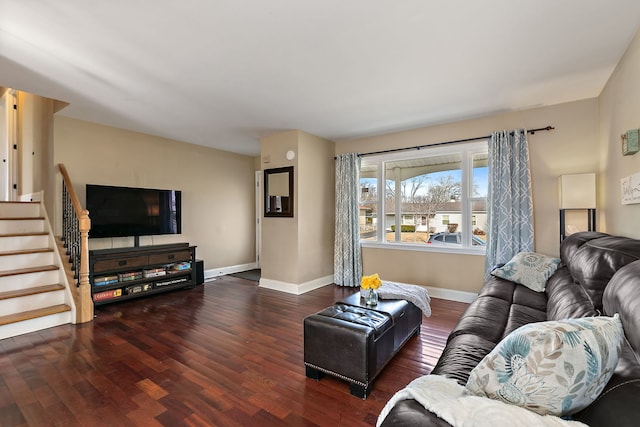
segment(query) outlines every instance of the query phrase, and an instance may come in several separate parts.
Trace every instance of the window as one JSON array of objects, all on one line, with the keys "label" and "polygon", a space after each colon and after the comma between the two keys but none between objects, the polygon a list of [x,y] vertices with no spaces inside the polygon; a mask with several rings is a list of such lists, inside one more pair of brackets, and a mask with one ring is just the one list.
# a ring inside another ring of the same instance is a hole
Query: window
[{"label": "window", "polygon": [[487,152],[487,141],[476,143],[462,144],[372,156],[362,158],[360,181],[360,223],[361,239],[364,246],[400,247],[404,249],[483,252],[486,240]]},{"label": "window", "polygon": [[377,240],[378,208],[378,178],[377,173],[378,167],[376,164],[368,165],[362,164],[360,174],[360,193],[359,216],[359,224],[361,240]]}]

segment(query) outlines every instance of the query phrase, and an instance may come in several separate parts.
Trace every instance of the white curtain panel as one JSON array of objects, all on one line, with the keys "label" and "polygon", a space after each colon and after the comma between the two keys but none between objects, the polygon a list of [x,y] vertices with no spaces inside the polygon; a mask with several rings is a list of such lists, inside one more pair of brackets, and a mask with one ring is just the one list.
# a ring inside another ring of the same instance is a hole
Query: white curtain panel
[{"label": "white curtain panel", "polygon": [[336,178],[335,182],[336,204],[336,214],[334,256],[334,283],[341,286],[359,287],[362,274],[361,254],[359,224],[359,185],[360,157],[355,153],[349,153],[336,157]]},{"label": "white curtain panel", "polygon": [[488,278],[491,268],[497,264],[507,262],[515,255],[520,252],[534,250],[533,208],[531,189],[531,178],[529,164],[529,154],[526,130],[520,129],[513,131],[501,131],[493,133],[490,139],[488,149],[488,173],[489,177],[487,209],[488,213],[488,240],[486,250],[486,278]]}]

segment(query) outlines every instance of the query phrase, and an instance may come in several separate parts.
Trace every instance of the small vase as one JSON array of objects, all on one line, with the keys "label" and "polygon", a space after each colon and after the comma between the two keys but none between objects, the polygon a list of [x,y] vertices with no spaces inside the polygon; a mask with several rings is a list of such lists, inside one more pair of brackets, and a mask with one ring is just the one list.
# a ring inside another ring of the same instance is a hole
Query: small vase
[{"label": "small vase", "polygon": [[370,288],[366,294],[365,301],[367,306],[376,306],[378,303],[378,294],[376,290],[372,288]]}]

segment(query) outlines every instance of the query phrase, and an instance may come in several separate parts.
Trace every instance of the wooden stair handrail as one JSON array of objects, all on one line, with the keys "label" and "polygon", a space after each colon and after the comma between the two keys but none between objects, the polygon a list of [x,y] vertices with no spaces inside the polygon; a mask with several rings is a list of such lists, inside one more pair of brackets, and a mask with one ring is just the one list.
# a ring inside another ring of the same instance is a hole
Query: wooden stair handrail
[{"label": "wooden stair handrail", "polygon": [[73,187],[71,180],[64,164],[60,163],[58,166],[61,173],[78,221],[78,228],[80,232],[80,257],[79,284],[77,288],[76,309],[76,323],[82,323],[92,321],[94,316],[94,307],[89,280],[89,252],[88,237],[91,226],[91,223],[88,210],[83,209]]},{"label": "wooden stair handrail", "polygon": [[65,166],[61,162],[58,166],[67,187],[67,191],[68,191],[75,211],[78,218],[81,218],[83,212],[86,212],[88,216],[88,210],[83,210],[79,200],[76,194]]}]

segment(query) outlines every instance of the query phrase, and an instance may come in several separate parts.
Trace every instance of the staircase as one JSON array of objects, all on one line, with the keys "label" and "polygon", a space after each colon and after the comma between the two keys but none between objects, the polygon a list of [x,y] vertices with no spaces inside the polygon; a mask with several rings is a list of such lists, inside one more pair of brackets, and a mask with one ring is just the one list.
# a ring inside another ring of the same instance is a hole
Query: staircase
[{"label": "staircase", "polygon": [[0,202],[0,339],[2,339],[72,322],[74,306],[66,277],[44,207],[41,202]]}]

